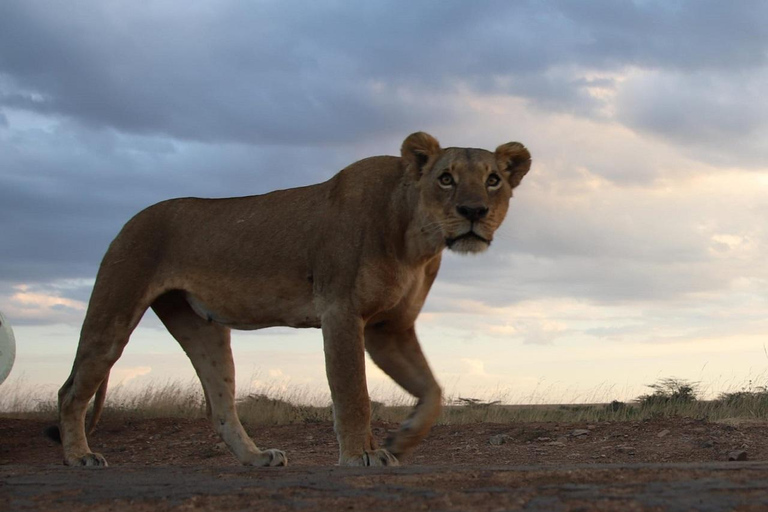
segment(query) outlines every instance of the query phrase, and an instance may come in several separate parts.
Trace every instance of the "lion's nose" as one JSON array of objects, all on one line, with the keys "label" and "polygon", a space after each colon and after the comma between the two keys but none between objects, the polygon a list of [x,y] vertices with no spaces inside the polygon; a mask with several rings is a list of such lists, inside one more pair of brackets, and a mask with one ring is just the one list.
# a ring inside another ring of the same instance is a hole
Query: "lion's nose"
[{"label": "lion's nose", "polygon": [[462,205],[456,207],[459,214],[469,220],[474,222],[484,218],[487,214],[489,210],[487,207],[482,206],[476,207]]}]

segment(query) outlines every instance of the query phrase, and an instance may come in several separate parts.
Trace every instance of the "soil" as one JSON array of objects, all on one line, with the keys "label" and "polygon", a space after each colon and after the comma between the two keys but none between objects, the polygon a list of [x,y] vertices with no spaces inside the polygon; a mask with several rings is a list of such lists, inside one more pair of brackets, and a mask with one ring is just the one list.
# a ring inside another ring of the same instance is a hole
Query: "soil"
[{"label": "soil", "polygon": [[[325,423],[245,427],[260,447],[285,449],[291,465],[287,468],[248,468],[240,466],[203,419],[151,419],[133,420],[105,418],[89,441],[111,463],[106,470],[62,467],[60,447],[41,435],[48,423],[36,420],[0,418],[0,510],[261,510],[399,510],[537,510],[546,511],[721,510],[768,511],[768,424],[753,422],[709,422],[683,418],[588,424],[547,423],[446,425],[436,427],[410,460],[395,468],[336,468],[338,452],[332,425]],[[375,423],[374,434],[382,440],[395,424]],[[727,461],[739,451],[748,461]]]}]

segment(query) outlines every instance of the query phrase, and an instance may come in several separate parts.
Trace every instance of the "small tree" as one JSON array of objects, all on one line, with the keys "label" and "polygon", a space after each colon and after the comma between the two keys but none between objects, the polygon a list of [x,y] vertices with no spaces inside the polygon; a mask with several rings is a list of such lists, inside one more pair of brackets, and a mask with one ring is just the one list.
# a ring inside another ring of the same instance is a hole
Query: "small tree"
[{"label": "small tree", "polygon": [[639,396],[634,400],[642,406],[647,406],[667,404],[681,404],[693,402],[697,400],[698,388],[698,383],[694,383],[686,380],[672,377],[660,379],[655,383],[647,386],[654,390],[653,393]]},{"label": "small tree", "polygon": [[500,400],[490,401],[484,401],[480,399],[472,398],[467,398],[459,397],[453,401],[453,404],[456,405],[479,408],[484,407],[488,407],[502,403]]}]

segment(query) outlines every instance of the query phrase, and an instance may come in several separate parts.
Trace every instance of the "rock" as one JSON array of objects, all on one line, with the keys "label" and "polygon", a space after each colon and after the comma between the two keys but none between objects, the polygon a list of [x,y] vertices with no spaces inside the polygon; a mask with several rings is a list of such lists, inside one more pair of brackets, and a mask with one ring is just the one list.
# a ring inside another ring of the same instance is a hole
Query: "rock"
[{"label": "rock", "polygon": [[636,450],[632,447],[627,445],[620,445],[616,447],[616,451],[620,453],[625,453],[629,455],[634,455]]},{"label": "rock", "polygon": [[546,445],[549,446],[564,447],[565,445],[565,443],[557,441],[547,442]]},{"label": "rock", "polygon": [[735,451],[732,451],[728,453],[728,461],[746,461],[747,459],[747,452],[743,450],[739,450]]},{"label": "rock", "polygon": [[551,441],[551,438],[549,437],[538,437],[536,440],[536,441],[541,442],[547,442]]},{"label": "rock", "polygon": [[586,429],[575,429],[569,434],[573,437],[577,437],[586,436],[590,434],[590,430]]},{"label": "rock", "polygon": [[498,446],[504,444],[505,444],[509,436],[505,434],[500,434],[492,436],[489,438],[489,442],[491,445]]},{"label": "rock", "polygon": [[662,438],[660,437],[664,437],[670,433],[671,432],[667,429],[665,429],[657,433],[657,437]]},{"label": "rock", "polygon": [[711,448],[714,446],[715,442],[716,441],[710,440],[705,440],[701,445],[702,448]]}]

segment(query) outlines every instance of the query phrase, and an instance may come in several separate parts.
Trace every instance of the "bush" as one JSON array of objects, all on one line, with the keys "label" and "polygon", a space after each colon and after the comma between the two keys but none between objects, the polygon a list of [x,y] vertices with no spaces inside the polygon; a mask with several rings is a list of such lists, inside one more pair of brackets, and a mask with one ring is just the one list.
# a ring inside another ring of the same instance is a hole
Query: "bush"
[{"label": "bush", "polygon": [[683,379],[679,379],[672,377],[658,380],[657,382],[647,386],[654,390],[652,394],[648,394],[637,397],[634,401],[644,407],[662,405],[668,405],[689,404],[697,401],[698,387],[698,383],[693,383]]},{"label": "bush", "polygon": [[715,401],[725,406],[737,407],[741,407],[746,405],[753,406],[759,405],[764,406],[768,406],[768,389],[762,385],[753,389],[751,388],[735,392],[725,392],[720,394]]},{"label": "bush", "polygon": [[617,400],[613,400],[613,401],[606,405],[605,407],[606,411],[612,412],[616,412],[623,411],[627,409],[627,404],[623,402]]}]

